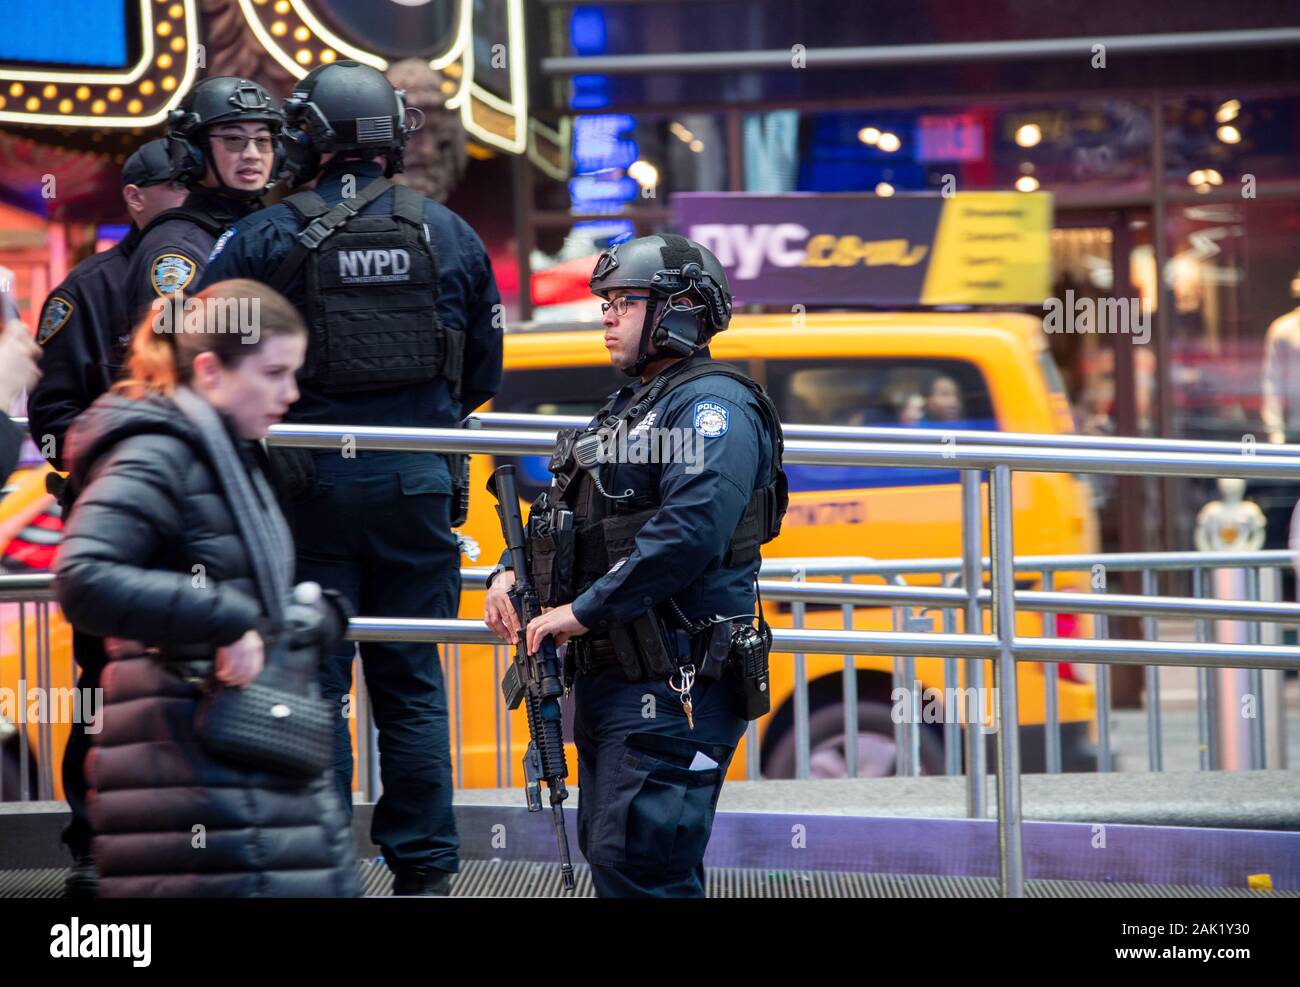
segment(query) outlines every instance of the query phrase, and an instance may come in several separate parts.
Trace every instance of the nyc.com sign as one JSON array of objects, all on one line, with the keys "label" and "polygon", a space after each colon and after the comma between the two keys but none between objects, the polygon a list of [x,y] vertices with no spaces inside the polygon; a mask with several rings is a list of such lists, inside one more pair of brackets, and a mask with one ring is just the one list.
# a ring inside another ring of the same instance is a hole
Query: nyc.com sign
[{"label": "nyc.com sign", "polygon": [[726,269],[737,304],[845,306],[870,305],[1041,304],[1051,288],[1051,196],[1046,193],[994,192],[884,198],[871,195],[775,195],[678,193],[672,199],[674,228],[712,250]]}]

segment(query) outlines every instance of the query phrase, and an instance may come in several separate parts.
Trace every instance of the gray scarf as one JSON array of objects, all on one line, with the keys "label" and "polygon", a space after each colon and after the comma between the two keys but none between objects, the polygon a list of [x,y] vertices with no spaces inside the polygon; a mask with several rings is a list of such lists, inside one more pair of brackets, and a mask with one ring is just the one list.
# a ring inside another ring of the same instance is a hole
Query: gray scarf
[{"label": "gray scarf", "polygon": [[264,611],[277,628],[282,624],[285,608],[292,590],[294,550],[291,534],[268,482],[259,470],[248,470],[228,431],[213,406],[189,389],[181,387],[176,389],[172,399],[181,412],[196,428],[247,550]]}]

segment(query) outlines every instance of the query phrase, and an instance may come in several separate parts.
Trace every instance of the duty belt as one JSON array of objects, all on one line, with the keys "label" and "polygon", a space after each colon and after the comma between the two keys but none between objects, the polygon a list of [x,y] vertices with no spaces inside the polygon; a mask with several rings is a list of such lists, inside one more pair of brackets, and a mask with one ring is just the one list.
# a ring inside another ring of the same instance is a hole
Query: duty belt
[{"label": "duty belt", "polygon": [[579,673],[588,674],[619,663],[613,642],[609,637],[597,637],[590,635],[584,635],[573,639],[570,646],[573,650],[575,667]]}]

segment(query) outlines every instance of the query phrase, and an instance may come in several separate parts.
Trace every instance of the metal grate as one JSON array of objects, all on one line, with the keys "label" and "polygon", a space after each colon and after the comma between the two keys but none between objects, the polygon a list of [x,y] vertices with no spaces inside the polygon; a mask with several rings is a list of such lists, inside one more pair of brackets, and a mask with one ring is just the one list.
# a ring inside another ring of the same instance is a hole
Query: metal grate
[{"label": "metal grate", "polygon": [[[708,896],[716,898],[998,898],[998,880],[986,877],[872,874],[823,871],[780,871],[718,867],[707,872]],[[558,866],[537,861],[463,861],[460,873],[452,878],[453,897],[553,897],[563,895]],[[1050,880],[1026,880],[1025,891],[1028,898],[1230,898],[1273,897],[1300,898],[1300,891],[1259,892],[1243,888],[1232,888]],[[61,898],[65,869],[0,870],[0,898]],[[358,866],[364,895],[390,896],[392,875],[380,861],[361,861]],[[574,897],[595,897],[588,866],[574,865],[577,884]]]}]

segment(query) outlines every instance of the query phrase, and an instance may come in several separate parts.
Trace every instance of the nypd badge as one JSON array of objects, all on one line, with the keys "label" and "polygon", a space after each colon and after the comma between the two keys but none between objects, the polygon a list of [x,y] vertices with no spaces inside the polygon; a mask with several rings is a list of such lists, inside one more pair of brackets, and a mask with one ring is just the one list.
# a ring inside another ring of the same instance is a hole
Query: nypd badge
[{"label": "nypd badge", "polygon": [[694,415],[694,427],[696,432],[707,438],[720,437],[727,432],[729,425],[727,408],[713,402],[702,401],[695,404]]},{"label": "nypd badge", "polygon": [[60,295],[52,295],[46,303],[43,310],[36,337],[37,343],[41,345],[45,344],[62,328],[67,324],[74,311],[74,306],[71,301]]},{"label": "nypd badge", "polygon": [[154,261],[151,271],[151,283],[159,297],[166,297],[175,292],[184,290],[196,275],[196,264],[187,257],[177,254],[163,254]]}]

